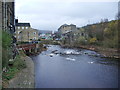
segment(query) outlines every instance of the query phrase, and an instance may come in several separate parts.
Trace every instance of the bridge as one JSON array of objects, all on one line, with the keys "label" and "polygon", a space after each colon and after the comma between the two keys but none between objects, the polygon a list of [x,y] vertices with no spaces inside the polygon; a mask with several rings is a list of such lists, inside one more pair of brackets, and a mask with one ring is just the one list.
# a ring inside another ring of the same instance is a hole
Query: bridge
[{"label": "bridge", "polygon": [[22,45],[17,45],[17,48],[20,50],[27,50],[31,49],[36,48],[36,44],[20,44]]},{"label": "bridge", "polygon": [[35,53],[39,52],[39,48],[40,50],[39,45],[40,44],[20,44],[22,45],[17,45],[18,50],[23,50],[26,54]]}]

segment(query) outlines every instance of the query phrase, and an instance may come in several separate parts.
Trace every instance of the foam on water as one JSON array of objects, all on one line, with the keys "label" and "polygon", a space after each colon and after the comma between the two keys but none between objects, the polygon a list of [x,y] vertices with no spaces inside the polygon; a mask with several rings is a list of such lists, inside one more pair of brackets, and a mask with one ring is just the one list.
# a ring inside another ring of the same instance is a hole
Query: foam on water
[{"label": "foam on water", "polygon": [[71,61],[75,61],[75,59],[70,58],[66,58],[66,59]]},{"label": "foam on water", "polygon": [[88,62],[89,64],[93,64],[95,62]]}]

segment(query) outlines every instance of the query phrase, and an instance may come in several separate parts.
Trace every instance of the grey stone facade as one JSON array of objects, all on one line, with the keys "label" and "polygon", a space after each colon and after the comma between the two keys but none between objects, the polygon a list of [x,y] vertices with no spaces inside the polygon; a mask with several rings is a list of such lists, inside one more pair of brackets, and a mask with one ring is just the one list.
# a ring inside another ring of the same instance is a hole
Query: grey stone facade
[{"label": "grey stone facade", "polygon": [[0,30],[2,30],[2,2],[0,0]]},{"label": "grey stone facade", "polygon": [[4,0],[1,2],[0,0],[0,29],[1,29],[10,33],[14,33],[15,29],[15,24],[14,19],[15,21],[14,16],[14,14],[16,13],[14,13],[15,11],[14,7],[15,9],[14,4],[14,0],[11,0],[11,2],[8,2],[8,0],[4,1]]},{"label": "grey stone facade", "polygon": [[58,30],[59,34],[61,35],[67,33],[71,31],[76,31],[77,30],[76,25],[71,24],[69,25],[65,24],[61,26],[60,27]]}]

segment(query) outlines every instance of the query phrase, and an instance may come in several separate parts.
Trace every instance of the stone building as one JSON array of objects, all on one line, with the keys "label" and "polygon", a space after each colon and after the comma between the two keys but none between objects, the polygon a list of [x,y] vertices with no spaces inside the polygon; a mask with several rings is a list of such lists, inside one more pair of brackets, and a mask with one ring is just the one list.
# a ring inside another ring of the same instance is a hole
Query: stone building
[{"label": "stone building", "polygon": [[8,32],[9,33],[14,33],[15,31],[15,24],[14,20],[15,22],[14,15],[15,17],[14,13],[15,15],[15,11],[14,7],[15,9],[14,0],[10,0],[10,3],[9,0],[0,0],[0,29]]},{"label": "stone building", "polygon": [[62,40],[65,45],[66,43],[70,45],[72,45],[74,41],[74,31],[75,33],[77,29],[76,25],[71,24],[69,25],[65,24],[61,26],[60,27],[58,30],[59,36],[61,37],[60,40]]},{"label": "stone building", "polygon": [[76,25],[71,24],[69,25],[65,24],[61,26],[60,27],[58,30],[58,31],[60,35],[73,31],[73,32],[77,30]]},{"label": "stone building", "polygon": [[74,33],[74,37],[75,35],[76,39],[79,37],[85,37],[87,40],[88,36],[88,32],[87,32],[82,28],[77,28],[77,29]]},{"label": "stone building", "polygon": [[15,45],[16,41],[16,40],[14,36],[13,37],[15,30],[15,21],[14,23],[15,19],[14,16],[15,18],[15,0],[0,0],[0,29],[1,31],[5,31],[6,32],[12,36],[11,39],[12,37],[11,46],[10,45],[9,49],[12,48],[10,52],[8,49],[9,48],[4,48],[7,50],[6,55],[10,55],[10,58],[12,55],[13,60],[15,58],[16,54],[16,43]]},{"label": "stone building", "polygon": [[60,38],[63,43],[63,44],[67,44],[71,46],[75,44],[74,43],[78,42],[79,37],[80,38],[84,38],[85,43],[88,37],[88,33],[82,28],[75,27],[77,26],[72,24],[70,25],[65,24],[63,25],[58,29],[59,35],[62,37]]},{"label": "stone building", "polygon": [[2,1],[0,1],[0,28],[2,31]]},{"label": "stone building", "polygon": [[17,42],[28,42],[37,41],[38,39],[38,30],[31,28],[31,27],[30,23],[18,23],[18,19],[16,19],[15,23],[16,21],[16,29],[15,36],[17,40]]}]

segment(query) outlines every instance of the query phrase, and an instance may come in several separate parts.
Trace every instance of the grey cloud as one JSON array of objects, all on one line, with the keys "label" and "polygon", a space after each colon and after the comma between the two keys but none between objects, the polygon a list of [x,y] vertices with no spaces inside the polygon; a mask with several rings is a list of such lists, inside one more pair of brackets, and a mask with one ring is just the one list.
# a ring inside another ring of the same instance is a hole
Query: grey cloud
[{"label": "grey cloud", "polygon": [[[86,2],[82,3],[82,2],[77,3],[71,2],[73,3],[60,3],[55,2],[49,3],[41,2],[33,2],[28,4],[24,2],[24,5],[21,6],[21,8],[16,10],[16,15],[20,20],[21,21],[30,21],[33,27],[40,29],[51,29],[56,30],[61,24],[68,23],[72,23],[77,25],[78,26],[83,26],[87,24],[89,20],[91,23],[96,22],[97,22],[102,18],[114,19],[115,15],[117,12],[117,2],[103,2],[105,3],[99,2],[95,2],[91,3]],[[17,8],[17,5],[16,6]]]}]

